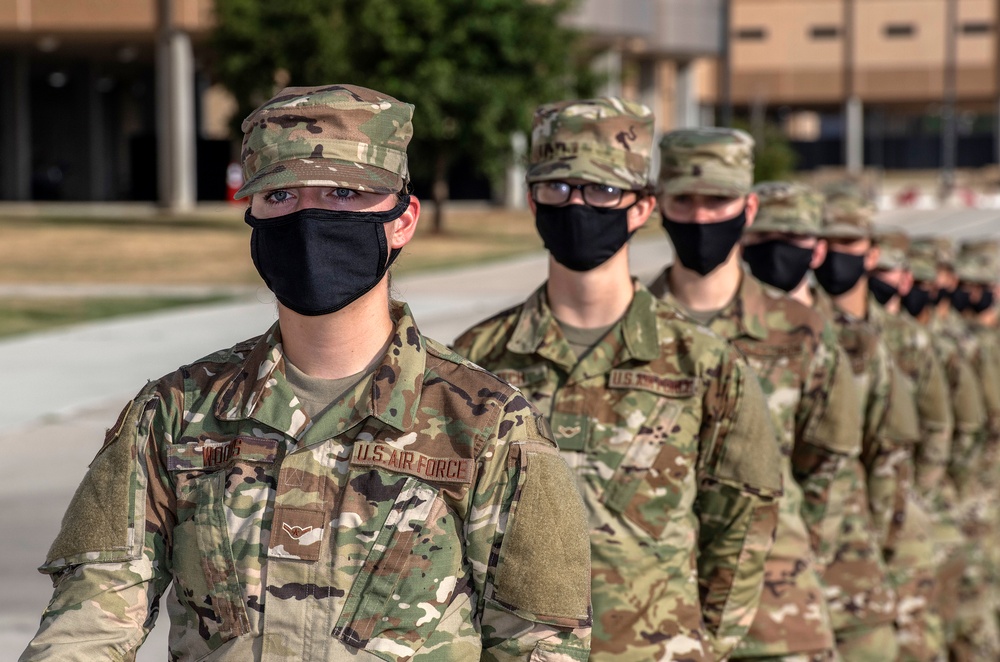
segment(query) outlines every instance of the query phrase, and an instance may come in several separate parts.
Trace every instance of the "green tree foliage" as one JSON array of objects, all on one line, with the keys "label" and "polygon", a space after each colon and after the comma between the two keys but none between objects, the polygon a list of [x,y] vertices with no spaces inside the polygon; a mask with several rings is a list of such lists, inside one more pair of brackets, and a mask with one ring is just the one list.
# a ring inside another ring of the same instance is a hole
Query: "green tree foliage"
[{"label": "green tree foliage", "polygon": [[778,125],[771,123],[764,123],[754,131],[749,122],[736,121],[734,126],[752,134],[756,142],[754,177],[755,182],[788,180],[793,174],[797,163],[798,155],[791,146],[790,141]]},{"label": "green tree foliage", "polygon": [[469,156],[486,176],[497,181],[510,159],[510,132],[529,129],[532,110],[540,103],[585,92],[577,86],[587,84],[574,33],[560,25],[560,19],[574,0],[251,0],[216,0],[218,27],[213,37],[217,78],[237,96],[241,118],[274,93],[277,75],[292,85],[351,83],[373,88],[414,104],[414,138],[410,149],[411,171],[433,172],[434,228],[441,230],[441,205],[448,197],[446,172],[455,159]]}]

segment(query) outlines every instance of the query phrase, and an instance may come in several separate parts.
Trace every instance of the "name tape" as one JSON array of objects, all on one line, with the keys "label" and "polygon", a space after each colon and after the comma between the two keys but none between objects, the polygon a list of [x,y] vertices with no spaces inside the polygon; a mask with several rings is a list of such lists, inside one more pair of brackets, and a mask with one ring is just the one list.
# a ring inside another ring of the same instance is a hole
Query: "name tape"
[{"label": "name tape", "polygon": [[355,442],[351,464],[358,466],[373,466],[411,475],[433,482],[463,483],[467,484],[472,482],[473,460],[464,458],[434,458],[415,451],[397,449],[382,443],[368,442]]}]

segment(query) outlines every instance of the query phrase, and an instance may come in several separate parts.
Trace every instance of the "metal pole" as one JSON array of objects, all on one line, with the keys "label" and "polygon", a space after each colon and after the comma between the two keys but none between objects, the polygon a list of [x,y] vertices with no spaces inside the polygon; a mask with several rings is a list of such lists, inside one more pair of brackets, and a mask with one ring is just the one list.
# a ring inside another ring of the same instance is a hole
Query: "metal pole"
[{"label": "metal pole", "polygon": [[173,212],[185,211],[193,208],[195,196],[195,142],[193,84],[193,53],[188,35],[175,29],[173,22],[173,0],[157,0],[156,98],[157,158],[158,199],[160,205]]},{"label": "metal pole", "polygon": [[718,125],[724,127],[731,127],[733,122],[733,108],[731,96],[731,47],[730,22],[731,0],[720,0],[719,5],[720,14],[719,19],[720,26],[719,35],[720,42],[719,55],[718,91],[720,114]]},{"label": "metal pole", "polygon": [[857,92],[855,78],[856,74],[855,39],[855,0],[844,0],[843,29],[843,81],[845,102],[843,111],[844,123],[844,157],[847,171],[852,174],[860,174],[864,166],[864,115],[862,102]]},{"label": "metal pole", "polygon": [[958,13],[957,0],[947,0],[946,6],[945,35],[945,60],[943,82],[941,165],[941,187],[940,196],[942,200],[949,197],[955,185],[956,149],[957,138],[955,117],[957,72],[957,33]]}]

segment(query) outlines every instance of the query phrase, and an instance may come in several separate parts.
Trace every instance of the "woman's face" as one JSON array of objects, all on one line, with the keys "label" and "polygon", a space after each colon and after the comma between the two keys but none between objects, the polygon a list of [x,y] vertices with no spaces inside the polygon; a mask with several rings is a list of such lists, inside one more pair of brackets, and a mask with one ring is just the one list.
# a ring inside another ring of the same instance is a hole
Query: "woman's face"
[{"label": "woman's face", "polygon": [[367,211],[386,211],[393,208],[397,202],[396,195],[357,191],[352,189],[316,186],[279,189],[254,194],[251,198],[251,214],[257,218],[264,219],[285,215],[305,209],[325,209],[337,211],[362,212]]}]

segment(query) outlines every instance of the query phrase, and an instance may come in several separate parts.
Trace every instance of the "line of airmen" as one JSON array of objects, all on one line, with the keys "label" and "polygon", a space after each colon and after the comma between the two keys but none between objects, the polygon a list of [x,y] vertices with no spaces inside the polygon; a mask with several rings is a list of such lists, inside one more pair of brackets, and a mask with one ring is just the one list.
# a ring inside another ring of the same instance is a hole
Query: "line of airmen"
[{"label": "line of airmen", "polygon": [[[548,278],[525,302],[477,324],[454,341],[454,352],[420,335],[405,304],[389,300],[386,269],[414,232],[420,204],[407,193],[411,106],[356,85],[285,89],[245,121],[244,165],[253,261],[278,300],[278,323],[264,335],[211,355],[147,385],[114,424],[69,510],[42,570],[53,577],[55,594],[22,660],[132,659],[156,618],[156,600],[171,582],[171,660],[720,660],[1000,660],[997,589],[1000,578],[1000,334],[994,302],[1000,247],[988,241],[966,243],[957,257],[943,238],[917,240],[872,226],[873,208],[857,189],[844,184],[823,193],[788,182],[753,183],[753,139],[738,130],[701,128],[674,131],[661,138],[658,176],[650,182],[654,116],[645,106],[612,97],[545,104],[535,113],[527,178],[536,226],[550,254]],[[630,276],[627,241],[658,209],[676,257],[648,286]]]}]

